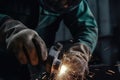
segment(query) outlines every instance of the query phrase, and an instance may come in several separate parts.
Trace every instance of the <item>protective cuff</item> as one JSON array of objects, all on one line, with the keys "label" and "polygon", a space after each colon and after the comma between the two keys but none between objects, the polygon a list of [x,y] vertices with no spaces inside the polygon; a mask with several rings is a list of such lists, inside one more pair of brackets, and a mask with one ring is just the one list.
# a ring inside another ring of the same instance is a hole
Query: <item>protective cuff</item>
[{"label": "protective cuff", "polygon": [[91,58],[91,53],[89,49],[86,45],[78,43],[73,44],[69,49],[68,52],[73,53],[77,56],[79,56],[77,57],[81,56],[88,62]]}]

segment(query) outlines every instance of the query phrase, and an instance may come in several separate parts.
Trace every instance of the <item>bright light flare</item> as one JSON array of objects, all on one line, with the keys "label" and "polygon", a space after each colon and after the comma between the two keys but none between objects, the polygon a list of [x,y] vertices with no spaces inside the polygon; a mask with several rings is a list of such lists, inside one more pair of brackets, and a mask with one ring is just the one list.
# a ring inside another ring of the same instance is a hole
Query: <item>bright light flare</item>
[{"label": "bright light flare", "polygon": [[68,66],[62,65],[60,69],[59,76],[65,73],[68,68],[66,67]]}]

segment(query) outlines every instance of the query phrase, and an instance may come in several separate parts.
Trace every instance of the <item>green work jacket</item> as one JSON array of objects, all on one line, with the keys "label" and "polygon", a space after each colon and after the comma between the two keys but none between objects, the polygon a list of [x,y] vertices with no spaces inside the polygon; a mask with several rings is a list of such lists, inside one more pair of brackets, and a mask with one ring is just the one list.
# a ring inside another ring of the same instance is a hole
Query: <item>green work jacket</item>
[{"label": "green work jacket", "polygon": [[78,7],[73,10],[69,12],[63,13],[63,14],[51,12],[47,10],[44,9],[41,5],[39,1],[35,0],[0,0],[0,25],[1,25],[5,22],[8,17],[8,16],[14,19],[19,20],[22,22],[29,28],[36,30],[38,33],[43,39],[47,45],[47,46],[51,46],[54,43],[56,31],[58,30],[60,21],[63,20],[64,23],[70,31],[73,37],[74,41],[85,45],[89,48],[92,53],[96,45],[97,41],[98,34],[98,30],[96,22],[94,17],[90,10],[88,5],[86,1],[87,0],[82,0],[78,6]]}]

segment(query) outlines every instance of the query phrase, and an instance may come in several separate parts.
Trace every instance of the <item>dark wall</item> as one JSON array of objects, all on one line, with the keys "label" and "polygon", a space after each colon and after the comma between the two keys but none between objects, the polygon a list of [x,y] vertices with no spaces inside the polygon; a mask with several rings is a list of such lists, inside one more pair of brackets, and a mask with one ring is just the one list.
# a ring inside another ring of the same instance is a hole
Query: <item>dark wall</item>
[{"label": "dark wall", "polygon": [[110,0],[110,13],[111,19],[110,19],[113,32],[113,42],[112,40],[114,47],[114,52],[116,56],[117,60],[120,60],[120,53],[119,55],[120,51],[120,0]]}]

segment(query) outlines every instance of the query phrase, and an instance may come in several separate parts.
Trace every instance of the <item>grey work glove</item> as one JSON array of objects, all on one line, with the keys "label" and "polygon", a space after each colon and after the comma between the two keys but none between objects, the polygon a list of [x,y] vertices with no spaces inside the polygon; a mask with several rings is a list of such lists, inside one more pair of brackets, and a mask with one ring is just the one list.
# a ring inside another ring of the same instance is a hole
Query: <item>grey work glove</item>
[{"label": "grey work glove", "polygon": [[14,20],[10,20],[12,19],[8,20],[2,25],[0,30],[1,32],[0,37],[2,36],[3,38],[1,39],[5,40],[6,46],[8,50],[11,53],[15,54],[17,58],[21,64],[25,64],[29,63],[33,65],[37,65],[39,62],[40,61],[45,61],[47,58],[47,50],[46,46],[44,42],[41,38],[37,33],[37,32],[31,29],[28,29],[25,25],[18,21]]},{"label": "grey work glove", "polygon": [[68,68],[64,74],[58,77],[56,77],[56,80],[86,80],[85,76],[87,75],[89,71],[88,68],[88,62],[90,58],[90,51],[85,45],[81,44],[77,43],[79,44],[75,44],[70,47],[67,52],[63,55],[62,64],[66,66]]}]

